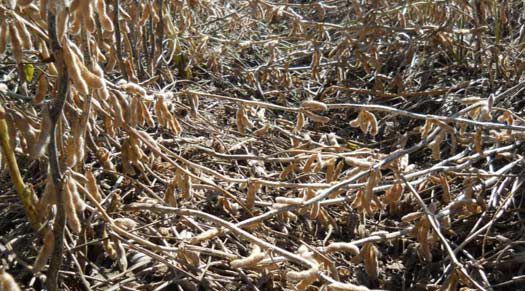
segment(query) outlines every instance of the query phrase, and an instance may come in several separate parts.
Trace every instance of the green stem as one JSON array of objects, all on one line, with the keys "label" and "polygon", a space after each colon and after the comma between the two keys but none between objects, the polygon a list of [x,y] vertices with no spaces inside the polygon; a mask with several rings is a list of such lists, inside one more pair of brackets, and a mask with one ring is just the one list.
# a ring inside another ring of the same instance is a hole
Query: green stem
[{"label": "green stem", "polygon": [[31,186],[26,186],[21,175],[14,152],[14,150],[11,146],[7,123],[5,117],[5,110],[1,104],[0,106],[0,140],[3,154],[6,160],[8,166],[11,179],[16,191],[17,195],[22,202],[28,219],[31,225],[35,231],[40,232],[42,229],[42,225],[40,221],[36,207],[38,200]]}]

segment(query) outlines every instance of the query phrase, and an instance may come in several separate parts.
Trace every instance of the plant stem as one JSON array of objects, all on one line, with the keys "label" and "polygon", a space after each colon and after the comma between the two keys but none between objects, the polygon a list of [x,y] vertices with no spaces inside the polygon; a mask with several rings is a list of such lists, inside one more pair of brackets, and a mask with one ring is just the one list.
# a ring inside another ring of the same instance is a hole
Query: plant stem
[{"label": "plant stem", "polygon": [[62,47],[57,37],[56,30],[56,20],[54,12],[57,9],[51,9],[53,4],[49,1],[48,6],[48,27],[50,39],[50,44],[58,73],[56,84],[57,89],[54,101],[50,110],[51,128],[51,140],[48,147],[50,170],[50,174],[56,193],[56,201],[57,211],[54,224],[54,244],[53,253],[48,271],[46,284],[49,291],[53,291],[58,290],[58,275],[62,260],[64,245],[64,237],[66,218],[65,211],[62,176],[62,172],[60,167],[56,142],[56,135],[57,125],[64,107],[68,94],[68,72],[64,62]]},{"label": "plant stem", "polygon": [[7,123],[5,117],[5,110],[1,104],[0,106],[0,140],[3,154],[9,169],[9,172],[17,194],[20,200],[22,201],[26,214],[31,225],[35,231],[41,231],[42,229],[36,210],[37,198],[35,194],[30,186],[26,186],[20,173],[15,155],[14,150],[11,146]]}]

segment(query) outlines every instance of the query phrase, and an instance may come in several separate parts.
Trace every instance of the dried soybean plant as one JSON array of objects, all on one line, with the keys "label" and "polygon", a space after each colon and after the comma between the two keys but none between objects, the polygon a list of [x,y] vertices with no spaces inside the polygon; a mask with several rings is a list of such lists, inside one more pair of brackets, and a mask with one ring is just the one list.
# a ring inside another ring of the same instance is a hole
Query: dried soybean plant
[{"label": "dried soybean plant", "polygon": [[[5,0],[0,1],[0,83],[2,158],[2,218],[0,222],[0,253],[2,263],[22,288],[107,290],[113,288],[160,290],[182,289],[335,290],[403,289],[515,288],[521,275],[505,271],[519,260],[522,192],[524,123],[522,42],[524,36],[523,3],[515,1],[448,1],[426,2],[386,1],[319,1],[119,0],[27,1]],[[0,274],[14,291],[13,278],[0,265]]]}]

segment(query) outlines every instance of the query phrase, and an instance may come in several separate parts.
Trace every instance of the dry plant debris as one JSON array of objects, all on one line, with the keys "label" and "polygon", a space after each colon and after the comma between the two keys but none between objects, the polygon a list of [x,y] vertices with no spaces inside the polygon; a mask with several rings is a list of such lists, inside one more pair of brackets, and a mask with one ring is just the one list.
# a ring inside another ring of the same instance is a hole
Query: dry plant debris
[{"label": "dry plant debris", "polygon": [[523,206],[525,119],[523,91],[525,20],[523,1],[445,1],[157,0],[1,0],[0,7],[0,136],[2,142],[0,190],[0,290],[307,290],[518,290],[524,281]]}]

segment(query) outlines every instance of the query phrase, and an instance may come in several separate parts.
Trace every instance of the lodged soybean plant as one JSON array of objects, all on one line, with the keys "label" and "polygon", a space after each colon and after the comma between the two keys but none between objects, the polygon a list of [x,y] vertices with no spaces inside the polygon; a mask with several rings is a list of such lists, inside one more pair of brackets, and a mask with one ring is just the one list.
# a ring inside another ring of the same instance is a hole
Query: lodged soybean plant
[{"label": "lodged soybean plant", "polygon": [[0,113],[1,165],[11,177],[0,196],[0,216],[12,217],[23,208],[31,229],[0,220],[0,262],[1,290],[18,290],[16,280],[25,288],[104,290],[118,288],[153,290],[214,290],[235,289],[354,290],[416,288],[455,290],[462,287],[484,290],[514,284],[502,274],[500,260],[510,265],[519,251],[519,232],[514,230],[521,203],[524,128],[523,106],[518,99],[524,88],[521,78],[525,65],[520,57],[525,30],[521,13],[523,4],[512,1],[367,1],[77,0],[0,0]]}]

